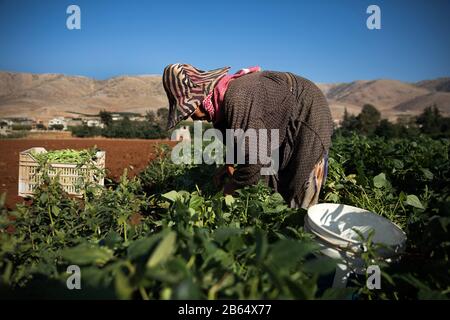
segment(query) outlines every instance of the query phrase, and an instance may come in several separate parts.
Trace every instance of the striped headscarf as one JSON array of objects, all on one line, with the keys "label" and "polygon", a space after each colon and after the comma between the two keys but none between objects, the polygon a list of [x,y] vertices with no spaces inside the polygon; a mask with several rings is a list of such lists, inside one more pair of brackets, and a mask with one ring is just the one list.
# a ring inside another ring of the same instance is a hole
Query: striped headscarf
[{"label": "striped headscarf", "polygon": [[178,63],[169,65],[164,69],[163,78],[163,85],[169,101],[169,113],[167,129],[171,129],[181,121],[187,118],[200,106],[207,95],[212,91],[219,80],[224,77],[230,68],[226,67],[207,71],[200,70],[188,64],[182,64]]},{"label": "striped headscarf", "polygon": [[207,112],[214,123],[221,121],[221,116],[220,107],[224,99],[224,97],[230,83],[235,79],[250,73],[257,72],[261,71],[261,67],[257,66],[253,66],[255,67],[245,68],[240,70],[232,75],[227,75],[219,80],[217,84],[213,89],[206,97],[203,102],[203,106],[206,112]]}]

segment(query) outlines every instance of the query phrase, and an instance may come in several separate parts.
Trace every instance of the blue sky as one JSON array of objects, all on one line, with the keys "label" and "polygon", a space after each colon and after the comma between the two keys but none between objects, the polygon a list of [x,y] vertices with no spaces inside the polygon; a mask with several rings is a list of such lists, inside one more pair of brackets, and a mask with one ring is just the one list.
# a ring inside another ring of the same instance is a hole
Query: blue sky
[{"label": "blue sky", "polygon": [[[124,74],[161,74],[165,65],[177,62],[190,63],[204,70],[230,65],[233,71],[247,66],[258,65],[267,70],[290,71],[319,82],[334,82],[386,78],[413,81],[450,75],[450,0],[419,1],[408,0],[334,0],[298,1],[278,0],[166,1],[60,0],[0,0],[0,70],[7,71],[83,75],[101,79]],[[377,4],[381,9],[381,30],[369,30],[366,26],[366,8],[371,4]],[[81,30],[66,29],[67,8],[71,3],[81,7]]]}]

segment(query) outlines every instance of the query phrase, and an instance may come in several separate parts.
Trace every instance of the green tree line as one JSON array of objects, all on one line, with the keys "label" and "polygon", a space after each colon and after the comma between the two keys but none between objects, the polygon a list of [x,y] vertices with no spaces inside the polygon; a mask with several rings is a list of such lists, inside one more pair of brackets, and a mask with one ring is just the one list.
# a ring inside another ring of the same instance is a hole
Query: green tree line
[{"label": "green tree line", "polygon": [[368,136],[378,136],[388,138],[403,138],[425,134],[435,138],[450,138],[450,117],[444,117],[438,108],[434,105],[425,108],[423,112],[417,116],[407,116],[399,117],[395,123],[392,122],[387,119],[381,119],[381,114],[372,104],[365,104],[358,115],[349,114],[345,108],[345,110],[340,127],[335,130],[336,134],[340,134],[346,136],[356,133]]},{"label": "green tree line", "polygon": [[92,126],[91,128],[85,124],[81,126],[70,127],[72,135],[79,137],[85,137],[102,136],[110,138],[129,138],[152,139],[168,138],[169,134],[166,129],[166,125],[168,114],[168,110],[165,108],[161,108],[156,111],[147,111],[145,116],[146,120],[144,121],[133,121],[127,116],[120,120],[114,121],[110,112],[103,110],[99,113],[99,116],[103,125],[103,128]]}]

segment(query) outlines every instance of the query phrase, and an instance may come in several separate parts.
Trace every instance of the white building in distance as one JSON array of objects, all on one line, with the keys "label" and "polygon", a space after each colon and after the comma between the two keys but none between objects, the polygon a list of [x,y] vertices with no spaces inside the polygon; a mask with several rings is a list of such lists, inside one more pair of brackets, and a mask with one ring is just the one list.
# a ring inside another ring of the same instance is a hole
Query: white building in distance
[{"label": "white building in distance", "polygon": [[52,126],[59,125],[57,126],[61,125],[63,126],[63,130],[67,130],[67,122],[64,117],[57,117],[59,118],[54,118],[50,120],[48,124],[48,128],[51,129]]},{"label": "white building in distance", "polygon": [[103,128],[104,126],[104,124],[100,121],[102,120],[94,118],[92,119],[87,119],[85,122],[88,127],[98,127]]}]

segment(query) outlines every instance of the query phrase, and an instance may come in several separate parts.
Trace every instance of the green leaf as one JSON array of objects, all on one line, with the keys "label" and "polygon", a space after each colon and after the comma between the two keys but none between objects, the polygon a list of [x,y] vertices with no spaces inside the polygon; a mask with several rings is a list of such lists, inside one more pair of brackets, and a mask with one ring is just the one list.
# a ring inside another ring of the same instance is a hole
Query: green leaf
[{"label": "green leaf", "polygon": [[159,234],[153,235],[149,237],[140,239],[135,241],[131,243],[127,250],[127,255],[129,259],[134,260],[140,257],[145,255],[153,248],[157,241],[161,239],[162,235],[160,232]]},{"label": "green leaf", "polygon": [[277,269],[288,268],[293,266],[302,258],[311,253],[313,253],[316,248],[315,244],[307,242],[303,242],[286,239],[282,239],[277,241],[276,243],[272,245],[268,259],[269,263]]},{"label": "green leaf", "polygon": [[119,245],[122,241],[123,240],[121,236],[116,232],[114,231],[112,231],[108,233],[104,239],[104,244],[108,247],[112,249]]},{"label": "green leaf", "polygon": [[262,231],[258,230],[256,234],[256,257],[257,261],[262,261],[265,257],[267,253],[268,249],[268,242],[266,234]]},{"label": "green leaf", "polygon": [[131,285],[129,280],[127,276],[122,273],[124,272],[119,271],[116,276],[115,279],[115,290],[117,295],[119,299],[125,300],[131,299],[133,291],[134,291],[133,287]]},{"label": "green leaf", "polygon": [[100,247],[89,244],[81,244],[77,246],[72,248],[66,249],[61,252],[61,256],[66,260],[72,263],[79,265],[86,265],[95,264],[100,266],[105,264],[112,259],[114,255],[112,250],[106,247]]},{"label": "green leaf", "polygon": [[383,277],[383,279],[384,279],[388,282],[393,286],[395,286],[395,283],[391,276],[387,273],[383,271],[381,271],[381,273]]},{"label": "green leaf", "polygon": [[355,288],[327,288],[320,299],[323,300],[352,300],[352,297],[356,290]]},{"label": "green leaf", "polygon": [[322,258],[313,259],[306,262],[301,267],[304,272],[307,272],[315,274],[328,274],[332,272],[336,269],[336,261],[332,259],[325,257],[320,257]]},{"label": "green leaf", "polygon": [[231,253],[236,252],[245,248],[245,244],[243,238],[240,236],[235,235],[230,238],[226,246],[226,249]]},{"label": "green leaf", "polygon": [[225,203],[227,207],[233,206],[232,205],[235,201],[234,197],[230,195],[226,195],[225,198]]},{"label": "green leaf", "polygon": [[402,161],[397,159],[395,159],[394,158],[393,163],[394,168],[399,169],[403,169],[404,165]]},{"label": "green leaf", "polygon": [[422,204],[418,198],[417,196],[413,195],[408,195],[406,200],[406,204],[411,205],[409,206],[415,207],[420,209],[424,209],[423,205]]},{"label": "green leaf", "polygon": [[374,177],[373,180],[374,186],[377,188],[382,188],[387,186],[387,182],[386,177],[384,173],[380,173],[380,174]]},{"label": "green leaf", "polygon": [[220,227],[214,231],[214,238],[218,243],[222,243],[226,241],[230,238],[236,235],[238,235],[242,233],[242,230],[237,228],[229,227]]},{"label": "green leaf", "polygon": [[194,282],[191,278],[190,278],[181,282],[175,289],[174,294],[173,292],[174,299],[187,300],[187,299],[192,300],[200,299],[201,297],[201,293],[199,288]]},{"label": "green leaf", "polygon": [[127,220],[127,216],[126,215],[122,215],[117,219],[117,223],[120,225],[124,224],[124,222],[125,224]]},{"label": "green leaf", "polygon": [[162,290],[161,291],[161,295],[160,293],[161,299],[162,300],[170,300],[171,298],[172,293],[172,289],[167,287]]},{"label": "green leaf", "polygon": [[270,201],[274,203],[282,204],[286,203],[285,202],[281,194],[279,193],[273,193],[270,197]]},{"label": "green leaf", "polygon": [[[82,275],[82,286],[86,286],[102,288],[107,287],[113,279],[110,272],[105,272],[104,268],[101,269],[96,266],[84,266],[81,271]],[[114,298],[113,294],[110,299]]]},{"label": "green leaf", "polygon": [[179,199],[180,199],[180,196],[177,191],[172,190],[172,191],[166,193],[162,195],[162,197],[173,202],[174,202]]},{"label": "green leaf", "polygon": [[54,216],[58,216],[60,212],[61,211],[59,207],[54,205],[53,207],[52,205],[52,212]]},{"label": "green leaf", "polygon": [[431,288],[425,288],[427,289],[423,289],[419,290],[418,297],[418,299],[423,300],[448,300],[448,299],[445,294],[442,293],[438,291],[430,289]]},{"label": "green leaf", "polygon": [[44,203],[43,204],[47,203],[48,197],[48,196],[47,192],[43,192],[40,197],[40,202]]},{"label": "green leaf", "polygon": [[433,180],[434,176],[432,172],[429,170],[425,168],[421,168],[422,173],[423,173],[425,178],[428,180]]},{"label": "green leaf", "polygon": [[176,247],[175,248],[176,242],[176,233],[170,230],[169,234],[168,232],[158,245],[155,250],[152,254],[147,262],[147,267],[150,268],[154,267],[164,262],[172,256],[175,251]]},{"label": "green leaf", "polygon": [[203,197],[199,196],[200,195],[193,194],[190,199],[189,203],[189,207],[195,210],[199,209],[203,204],[204,200]]}]

